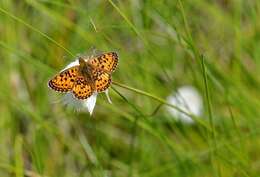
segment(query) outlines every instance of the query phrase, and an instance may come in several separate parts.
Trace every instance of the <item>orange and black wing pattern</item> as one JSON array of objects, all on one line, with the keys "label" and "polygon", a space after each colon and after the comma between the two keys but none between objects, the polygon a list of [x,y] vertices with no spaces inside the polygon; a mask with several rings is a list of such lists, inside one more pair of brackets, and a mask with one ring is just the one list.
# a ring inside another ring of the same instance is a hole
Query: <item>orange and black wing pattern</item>
[{"label": "orange and black wing pattern", "polygon": [[111,73],[116,69],[118,62],[118,56],[116,52],[107,52],[89,59],[90,60],[86,61],[96,68],[103,70],[109,73]]},{"label": "orange and black wing pattern", "polygon": [[79,99],[86,99],[92,95],[94,91],[93,87],[91,83],[92,82],[87,81],[83,76],[78,76],[72,89],[72,91],[75,97]]},{"label": "orange and black wing pattern", "polygon": [[73,66],[75,67],[72,67],[63,71],[50,80],[49,81],[48,83],[49,87],[56,91],[62,92],[66,92],[71,91],[74,86],[74,84],[78,76],[79,72],[79,67],[77,66]]},{"label": "orange and black wing pattern", "polygon": [[100,69],[94,69],[93,72],[93,79],[95,83],[95,90],[98,92],[102,92],[104,91],[110,86],[111,82],[111,75],[108,73]]}]

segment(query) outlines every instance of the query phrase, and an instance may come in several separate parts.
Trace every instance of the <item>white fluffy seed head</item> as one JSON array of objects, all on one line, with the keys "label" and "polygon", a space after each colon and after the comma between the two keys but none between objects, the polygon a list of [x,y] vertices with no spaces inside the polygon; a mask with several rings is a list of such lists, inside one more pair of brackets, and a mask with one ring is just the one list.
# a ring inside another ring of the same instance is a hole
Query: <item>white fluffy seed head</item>
[{"label": "white fluffy seed head", "polygon": [[[194,87],[190,86],[182,86],[184,87],[180,87],[175,94],[171,95],[167,98],[168,103],[172,104],[178,107],[188,113],[190,113],[196,116],[200,116],[202,114],[203,108],[202,98],[201,97],[197,90]],[[195,122],[187,115],[178,111],[178,110],[169,107],[167,108],[170,114],[175,118],[185,123],[189,123],[190,124]]]},{"label": "white fluffy seed head", "polygon": [[84,100],[80,100],[74,97],[74,95],[70,92],[68,93],[66,93],[63,98],[63,103],[68,106],[73,108],[74,109],[78,111],[83,111],[87,109],[88,113],[89,112],[91,116],[92,115],[96,102],[97,97],[98,93],[96,92],[88,98]]}]

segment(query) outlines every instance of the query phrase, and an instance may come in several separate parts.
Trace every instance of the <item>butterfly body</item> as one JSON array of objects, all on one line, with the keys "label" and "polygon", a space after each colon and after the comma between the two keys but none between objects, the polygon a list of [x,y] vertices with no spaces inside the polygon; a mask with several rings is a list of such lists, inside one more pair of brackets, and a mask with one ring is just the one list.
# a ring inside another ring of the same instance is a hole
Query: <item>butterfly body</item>
[{"label": "butterfly body", "polygon": [[79,65],[74,66],[67,69],[63,71],[50,80],[48,84],[50,88],[54,89],[55,91],[64,92],[72,92],[75,97],[79,99],[86,99],[91,96],[95,92],[102,92],[106,90],[110,86],[111,82],[111,74],[115,69],[117,65],[118,61],[118,55],[114,52],[109,52],[87,59],[85,59],[82,57],[79,58]]},{"label": "butterfly body", "polygon": [[95,82],[94,74],[95,70],[94,66],[93,66],[87,62],[82,58],[80,56],[79,61],[79,76],[82,76],[88,84],[90,84],[93,90],[95,90],[95,86],[94,82]]}]

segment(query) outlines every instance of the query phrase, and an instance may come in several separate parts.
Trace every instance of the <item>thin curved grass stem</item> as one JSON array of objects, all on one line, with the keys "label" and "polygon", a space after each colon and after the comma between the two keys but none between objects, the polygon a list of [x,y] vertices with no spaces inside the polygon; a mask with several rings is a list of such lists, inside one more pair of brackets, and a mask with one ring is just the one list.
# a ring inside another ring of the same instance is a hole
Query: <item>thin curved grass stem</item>
[{"label": "thin curved grass stem", "polygon": [[165,100],[156,96],[141,90],[134,88],[128,86],[117,82],[113,81],[113,84],[126,89],[133,91],[142,95],[144,95],[158,101],[159,102],[160,102],[179,111],[179,112],[183,113],[188,116],[191,117],[195,116],[193,115],[192,115],[175,106],[175,105],[170,104]]},{"label": "thin curved grass stem", "polygon": [[30,29],[38,33],[42,36],[46,38],[47,39],[52,42],[59,47],[63,49],[69,54],[73,57],[75,57],[75,55],[59,43],[44,33],[34,27],[23,20],[10,13],[4,9],[0,8],[0,12],[4,13],[5,14],[14,20],[24,25]]},{"label": "thin curved grass stem", "polygon": [[210,127],[206,124],[204,123],[206,122],[201,121],[200,118],[194,115],[187,112],[176,106],[169,103],[165,100],[152,94],[146,92],[132,87],[126,86],[128,85],[123,84],[113,81],[113,84],[120,87],[124,88],[128,90],[130,90],[139,94],[146,96],[163,104],[167,106],[171,107],[188,116],[195,121],[201,124],[205,127],[206,127],[208,131],[212,131]]},{"label": "thin curved grass stem", "polygon": [[175,106],[171,104],[170,104],[166,101],[161,98],[160,98],[156,96],[141,90],[133,88],[123,84],[113,81],[113,84],[129,90],[133,91],[142,95],[144,95],[160,102],[168,106],[172,107],[177,110],[181,112],[182,113],[186,114],[187,116],[192,117],[192,115]]}]

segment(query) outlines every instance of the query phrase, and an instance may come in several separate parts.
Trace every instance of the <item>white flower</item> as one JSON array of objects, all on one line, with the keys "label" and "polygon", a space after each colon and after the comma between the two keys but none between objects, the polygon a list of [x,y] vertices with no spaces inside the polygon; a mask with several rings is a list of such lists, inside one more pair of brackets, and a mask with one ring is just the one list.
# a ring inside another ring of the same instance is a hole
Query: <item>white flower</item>
[{"label": "white flower", "polygon": [[[87,108],[87,109],[91,116],[92,115],[96,102],[97,97],[98,93],[96,92],[95,92],[88,98],[84,100],[76,99],[72,92],[69,92],[65,94],[63,98],[63,103],[69,106],[75,108],[77,111],[81,111]],[[76,60],[67,65],[61,72],[71,67],[79,65],[79,61],[77,58]],[[108,89],[107,89],[104,91],[105,93],[109,103],[113,103],[112,102],[110,98],[108,93]]]},{"label": "white flower", "polygon": [[[177,90],[176,94],[172,95],[170,95],[167,99],[168,103],[169,103],[178,107],[184,111],[188,113],[192,114],[196,116],[200,116],[203,110],[203,105],[201,96],[195,88],[191,86],[183,86]],[[181,121],[187,123],[194,123],[194,121],[187,115],[178,111],[178,110],[168,107],[168,110],[172,116]]]}]

